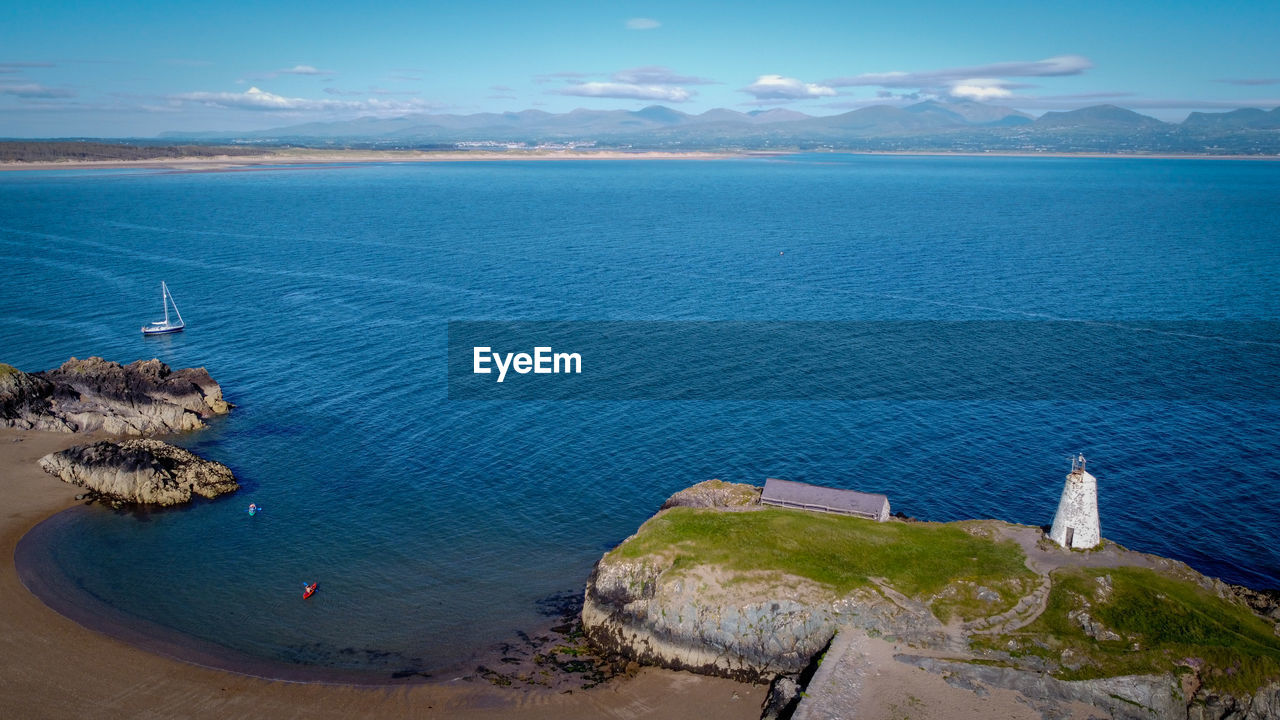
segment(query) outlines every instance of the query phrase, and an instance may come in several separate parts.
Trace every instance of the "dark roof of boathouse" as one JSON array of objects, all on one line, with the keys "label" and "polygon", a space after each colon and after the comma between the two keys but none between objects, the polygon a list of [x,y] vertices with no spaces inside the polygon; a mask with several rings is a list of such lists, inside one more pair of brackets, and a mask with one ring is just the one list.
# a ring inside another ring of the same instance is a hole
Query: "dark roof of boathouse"
[{"label": "dark roof of boathouse", "polygon": [[761,503],[785,507],[832,512],[876,519],[881,519],[888,514],[888,498],[884,495],[812,485],[798,482],[768,478],[761,496]]}]

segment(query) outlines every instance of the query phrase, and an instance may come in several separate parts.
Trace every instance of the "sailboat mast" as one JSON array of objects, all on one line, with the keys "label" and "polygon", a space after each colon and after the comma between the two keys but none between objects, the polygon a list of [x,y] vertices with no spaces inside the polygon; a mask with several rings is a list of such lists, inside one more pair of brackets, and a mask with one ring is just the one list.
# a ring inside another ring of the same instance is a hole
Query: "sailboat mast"
[{"label": "sailboat mast", "polygon": [[168,313],[169,295],[165,282],[162,280],[162,303],[164,310],[165,318],[164,323],[166,327],[169,325],[169,311]]},{"label": "sailboat mast", "polygon": [[[184,322],[175,301],[173,299],[171,293],[169,296],[169,301],[172,305],[174,311],[178,318],[179,326],[185,326]],[[166,290],[167,292],[167,285]]]}]

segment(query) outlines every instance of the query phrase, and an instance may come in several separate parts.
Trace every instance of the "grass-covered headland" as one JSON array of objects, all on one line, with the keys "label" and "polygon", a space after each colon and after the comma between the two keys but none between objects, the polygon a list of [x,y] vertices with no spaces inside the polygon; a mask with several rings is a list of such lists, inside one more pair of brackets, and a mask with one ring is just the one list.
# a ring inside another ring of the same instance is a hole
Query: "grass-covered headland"
[{"label": "grass-covered headland", "polygon": [[[673,571],[709,564],[740,572],[772,572],[801,577],[829,587],[838,595],[871,584],[871,578],[882,578],[896,590],[912,597],[925,598],[943,593],[950,586],[961,582],[988,587],[1001,595],[1007,608],[1036,577],[1026,566],[1023,550],[1012,540],[997,541],[965,530],[962,523],[879,523],[852,517],[776,508],[734,513],[677,506],[648,521],[638,533],[614,551],[621,558],[636,558],[652,554],[674,553]],[[965,618],[978,611],[940,598],[934,612],[944,616],[952,609]]]},{"label": "grass-covered headland", "polygon": [[1171,672],[1184,678],[1188,698],[1199,688],[1242,696],[1280,679],[1280,629],[1227,590],[1178,563],[1124,550],[1108,542],[1097,552],[1070,551],[1037,541],[1037,529],[990,521],[945,523],[887,522],[769,507],[731,511],[700,507],[672,507],[646,522],[636,534],[605,556],[604,563],[653,559],[670,574],[695,574],[700,567],[714,567],[744,581],[765,576],[790,576],[818,583],[837,597],[869,586],[889,587],[923,604],[972,652],[954,659],[1047,672],[1064,681]]}]

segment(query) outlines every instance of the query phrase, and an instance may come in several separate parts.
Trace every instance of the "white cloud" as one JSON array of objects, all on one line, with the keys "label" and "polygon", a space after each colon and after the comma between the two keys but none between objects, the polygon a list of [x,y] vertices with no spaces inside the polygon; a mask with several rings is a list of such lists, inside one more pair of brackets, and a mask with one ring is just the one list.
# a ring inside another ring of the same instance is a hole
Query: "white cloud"
[{"label": "white cloud", "polygon": [[698,93],[681,85],[719,84],[715,80],[694,76],[681,75],[664,66],[643,66],[613,72],[607,81],[587,79],[600,76],[604,73],[559,72],[553,74],[535,76],[535,83],[544,84],[557,79],[569,82],[565,85],[545,92],[552,94],[587,97],[652,100],[679,103],[691,100]]},{"label": "white cloud", "polygon": [[830,96],[834,96],[838,93],[829,86],[812,83],[806,83],[797,79],[774,74],[759,76],[755,82],[740,90],[754,96],[759,100],[794,100]]},{"label": "white cloud", "polygon": [[879,73],[865,73],[860,75],[829,80],[827,84],[835,87],[874,86],[900,88],[919,88],[951,86],[970,78],[981,77],[993,78],[1010,77],[1040,77],[1078,75],[1093,67],[1092,62],[1080,55],[1063,55],[1036,61],[1019,61],[995,63],[978,66],[949,68],[912,72],[895,71]]},{"label": "white cloud", "polygon": [[75,92],[62,88],[53,88],[34,83],[13,85],[0,85],[0,94],[6,94],[24,98],[33,98],[50,99],[75,97]]},{"label": "white cloud", "polygon": [[331,86],[323,88],[323,92],[330,95],[352,97],[383,96],[408,96],[419,95],[418,91],[410,90],[393,90],[377,87],[373,87],[363,90],[349,90],[337,88]]},{"label": "white cloud", "polygon": [[613,80],[620,83],[639,84],[683,85],[688,84],[718,84],[717,81],[699,77],[679,75],[669,68],[662,66],[645,66],[618,71],[611,76]]},{"label": "white cloud", "polygon": [[638,17],[626,20],[626,28],[633,30],[648,30],[655,29],[661,26],[660,22],[651,18]]},{"label": "white cloud", "polygon": [[274,79],[282,75],[313,76],[331,76],[337,74],[333,71],[329,70],[321,70],[309,65],[298,64],[292,67],[254,74],[245,76],[242,80],[253,80]]},{"label": "white cloud", "polygon": [[312,66],[299,64],[291,68],[275,71],[279,74],[306,75],[330,75],[334,73],[331,71],[320,70]]},{"label": "white cloud", "polygon": [[980,101],[1012,97],[1013,93],[998,80],[984,79],[971,79],[958,82],[950,88],[950,96]]},{"label": "white cloud", "polygon": [[263,91],[255,86],[242,93],[220,92],[193,92],[179,94],[172,96],[174,100],[195,102],[213,106],[248,109],[269,110],[291,110],[324,109],[341,106],[346,103],[340,101],[314,100],[299,98],[289,98]]},{"label": "white cloud", "polygon": [[660,100],[671,102],[684,102],[690,100],[695,93],[680,87],[657,84],[644,85],[629,83],[607,82],[586,82],[571,85],[551,91],[556,94],[575,96],[629,99]]},{"label": "white cloud", "polygon": [[286,97],[252,87],[243,93],[223,92],[191,92],[168,96],[170,101],[177,104],[196,103],[212,107],[279,112],[339,112],[357,115],[384,115],[440,109],[440,105],[416,98],[404,100],[386,100],[374,98],[359,101],[298,98]]}]

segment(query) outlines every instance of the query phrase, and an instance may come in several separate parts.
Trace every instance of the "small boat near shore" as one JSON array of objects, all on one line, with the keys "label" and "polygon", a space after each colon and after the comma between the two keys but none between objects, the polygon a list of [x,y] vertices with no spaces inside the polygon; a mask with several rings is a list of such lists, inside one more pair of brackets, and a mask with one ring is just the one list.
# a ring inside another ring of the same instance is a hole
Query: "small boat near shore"
[{"label": "small boat near shore", "polygon": [[[144,335],[156,335],[180,332],[185,328],[185,324],[171,294],[168,289],[166,283],[162,280],[162,304],[164,311],[164,320],[152,322],[151,324],[142,326],[141,331]],[[172,321],[169,311],[171,305],[174,313],[177,318],[176,322]]]}]

